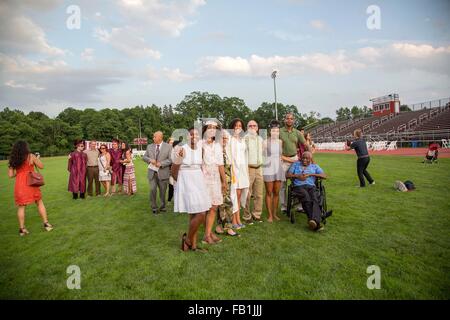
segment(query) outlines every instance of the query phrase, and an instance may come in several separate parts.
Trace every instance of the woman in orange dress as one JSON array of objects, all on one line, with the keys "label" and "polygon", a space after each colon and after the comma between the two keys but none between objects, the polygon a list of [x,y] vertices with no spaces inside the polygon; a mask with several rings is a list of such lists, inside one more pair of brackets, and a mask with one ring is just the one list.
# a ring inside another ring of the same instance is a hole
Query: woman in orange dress
[{"label": "woman in orange dress", "polygon": [[19,235],[22,236],[29,234],[28,230],[25,227],[25,210],[26,206],[33,203],[37,203],[38,211],[43,221],[43,226],[46,231],[50,231],[54,228],[49,224],[47,216],[46,209],[42,200],[42,196],[39,187],[28,186],[27,181],[28,172],[34,172],[34,165],[43,170],[43,165],[39,158],[30,152],[27,142],[23,141],[19,141],[13,146],[9,160],[9,165],[8,174],[10,178],[16,178],[14,193],[15,203],[18,207],[17,213],[19,224]]}]

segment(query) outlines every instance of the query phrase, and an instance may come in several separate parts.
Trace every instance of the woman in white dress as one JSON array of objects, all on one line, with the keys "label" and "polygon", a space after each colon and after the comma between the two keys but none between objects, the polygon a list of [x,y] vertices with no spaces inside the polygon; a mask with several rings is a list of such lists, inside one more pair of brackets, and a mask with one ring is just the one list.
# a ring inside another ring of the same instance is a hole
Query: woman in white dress
[{"label": "woman in white dress", "polygon": [[182,238],[181,249],[184,251],[192,250],[207,251],[197,247],[197,237],[199,226],[205,223],[205,214],[211,208],[212,204],[203,173],[201,167],[203,162],[202,149],[202,145],[200,139],[200,135],[197,129],[191,128],[189,131],[189,136],[188,143],[182,146],[178,146],[174,149],[171,172],[175,181],[174,190],[174,212],[181,212],[189,214],[189,229],[187,235],[185,232]]},{"label": "woman in white dress", "polygon": [[236,189],[235,196],[232,197],[234,214],[233,217],[233,228],[238,229],[245,227],[241,222],[240,213],[240,208],[245,206],[248,193],[249,183],[248,163],[247,156],[247,147],[244,139],[243,138],[243,129],[245,126],[241,119],[233,119],[229,128],[233,130],[227,152],[232,164],[231,168],[232,170],[232,187]]},{"label": "woman in white dress", "polygon": [[[223,151],[221,143],[215,141],[218,131],[218,122],[211,120],[205,122],[202,130],[204,139],[202,143],[203,151],[203,160],[202,169],[205,179],[210,197],[212,202],[212,206],[206,215],[205,224],[205,234],[202,243],[213,244],[223,241],[212,232],[212,231],[216,217],[217,207],[223,204],[223,196],[226,192],[227,187],[224,166]],[[218,141],[219,141],[221,137],[217,137]]]},{"label": "woman in white dress", "polygon": [[99,174],[99,180],[102,184],[106,190],[105,197],[111,195],[110,191],[111,177],[111,169],[110,164],[111,158],[106,145],[102,144],[100,147],[100,152],[98,160]]}]

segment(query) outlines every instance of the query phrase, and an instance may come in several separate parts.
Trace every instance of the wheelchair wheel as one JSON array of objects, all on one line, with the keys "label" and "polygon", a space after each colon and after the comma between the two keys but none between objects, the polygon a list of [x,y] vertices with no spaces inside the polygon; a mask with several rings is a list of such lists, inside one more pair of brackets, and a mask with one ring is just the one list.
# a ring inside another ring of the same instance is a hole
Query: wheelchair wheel
[{"label": "wheelchair wheel", "polygon": [[291,223],[295,223],[295,213],[293,209],[292,211],[292,189],[290,185],[288,188],[287,211],[287,215],[290,219]]}]

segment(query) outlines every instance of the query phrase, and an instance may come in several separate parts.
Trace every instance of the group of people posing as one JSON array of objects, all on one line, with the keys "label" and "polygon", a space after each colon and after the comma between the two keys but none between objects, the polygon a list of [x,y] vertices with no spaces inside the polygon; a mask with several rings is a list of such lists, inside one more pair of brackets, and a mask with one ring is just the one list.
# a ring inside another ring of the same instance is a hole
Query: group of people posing
[{"label": "group of people posing", "polygon": [[72,194],[74,199],[85,198],[86,189],[89,196],[94,196],[94,184],[95,186],[95,196],[101,195],[101,188],[100,184],[102,184],[105,190],[104,197],[117,193],[122,193],[130,195],[135,194],[137,190],[135,172],[132,155],[132,151],[128,144],[113,138],[112,147],[110,149],[103,143],[98,149],[96,140],[89,142],[89,148],[85,151],[85,143],[81,140],[76,140],[74,144],[75,150],[70,153],[68,163],[69,178],[68,189]]},{"label": "group of people posing", "polygon": [[[292,178],[296,187],[307,190],[302,200],[313,203],[316,199],[307,189],[315,188],[315,178],[326,178],[322,169],[312,161],[313,144],[304,137],[303,133],[294,127],[295,119],[293,114],[289,113],[284,120],[284,127],[278,120],[271,120],[269,127],[269,135],[266,140],[259,135],[258,123],[252,119],[246,126],[241,119],[234,119],[226,131],[216,119],[204,120],[201,128],[190,128],[186,143],[175,141],[164,142],[162,132],[156,132],[153,137],[154,143],[148,146],[143,159],[148,165],[148,178],[150,186],[150,203],[154,214],[165,211],[165,196],[167,186],[173,185],[174,212],[189,213],[189,231],[183,235],[181,247],[182,251],[201,250],[197,245],[198,230],[201,225],[206,225],[202,243],[215,244],[222,241],[216,234],[239,235],[237,231],[249,224],[261,222],[264,197],[263,193],[265,185],[265,201],[268,214],[267,222],[272,222],[280,219],[278,215],[280,201],[282,211],[286,211],[287,203],[286,190],[287,178]],[[315,231],[320,229],[321,216],[317,214],[315,206],[306,205],[304,209],[308,215],[310,228]],[[156,200],[157,188],[160,196],[160,207],[158,208]],[[243,208],[243,215],[241,220],[241,208]]]}]

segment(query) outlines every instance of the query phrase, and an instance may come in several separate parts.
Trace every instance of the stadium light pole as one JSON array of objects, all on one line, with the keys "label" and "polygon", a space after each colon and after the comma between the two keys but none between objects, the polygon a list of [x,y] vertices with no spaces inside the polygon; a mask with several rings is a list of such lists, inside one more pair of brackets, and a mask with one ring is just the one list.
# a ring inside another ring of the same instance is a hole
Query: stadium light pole
[{"label": "stadium light pole", "polygon": [[277,103],[276,86],[276,80],[277,70],[274,70],[271,75],[272,78],[274,82],[274,90],[275,106],[275,112],[276,120],[278,120]]}]

